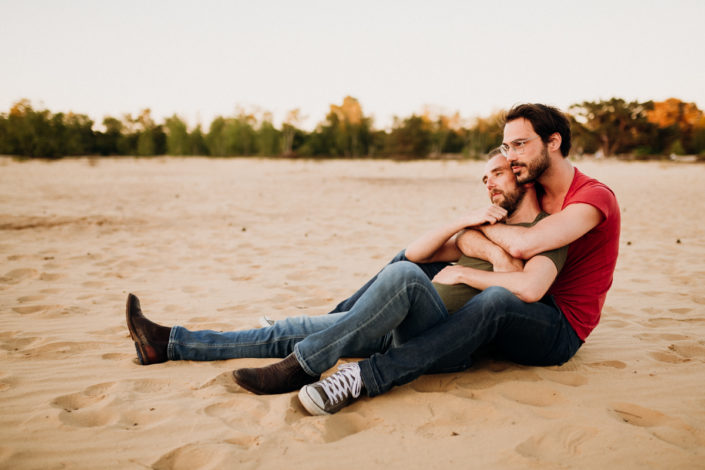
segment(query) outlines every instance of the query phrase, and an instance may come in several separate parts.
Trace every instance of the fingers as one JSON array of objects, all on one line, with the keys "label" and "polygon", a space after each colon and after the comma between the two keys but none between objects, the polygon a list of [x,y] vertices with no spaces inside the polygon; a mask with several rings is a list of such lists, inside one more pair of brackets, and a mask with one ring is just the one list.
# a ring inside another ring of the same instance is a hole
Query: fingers
[{"label": "fingers", "polygon": [[503,208],[495,205],[491,205],[487,210],[485,214],[485,219],[487,223],[493,224],[502,221],[506,217],[507,211]]}]

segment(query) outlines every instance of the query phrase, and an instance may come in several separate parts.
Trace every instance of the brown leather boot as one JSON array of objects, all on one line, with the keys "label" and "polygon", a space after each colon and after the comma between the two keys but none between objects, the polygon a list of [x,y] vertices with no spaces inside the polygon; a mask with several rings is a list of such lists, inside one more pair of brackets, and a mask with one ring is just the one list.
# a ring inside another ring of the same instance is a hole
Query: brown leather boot
[{"label": "brown leather boot", "polygon": [[233,371],[233,375],[234,379],[239,385],[247,390],[259,395],[266,394],[280,394],[298,390],[305,385],[312,383],[318,380],[320,376],[312,376],[306,373],[297,360],[293,352],[283,360],[274,364],[265,367],[257,368],[244,368]]},{"label": "brown leather boot", "polygon": [[165,362],[168,360],[167,349],[171,328],[162,326],[150,321],[143,315],[138,298],[134,295],[130,293],[127,298],[126,311],[126,318],[127,324],[131,337],[135,343],[138,359],[142,365],[146,365]]}]

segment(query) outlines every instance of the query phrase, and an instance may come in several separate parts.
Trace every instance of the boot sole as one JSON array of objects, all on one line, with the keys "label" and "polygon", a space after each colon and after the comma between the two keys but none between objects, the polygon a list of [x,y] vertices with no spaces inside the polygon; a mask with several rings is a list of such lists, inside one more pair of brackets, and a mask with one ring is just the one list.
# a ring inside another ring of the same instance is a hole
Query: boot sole
[{"label": "boot sole", "polygon": [[131,300],[133,297],[137,298],[132,294],[128,294],[126,305],[126,321],[129,332],[131,337],[134,342],[138,358],[141,365],[149,365],[145,360],[148,356],[140,339],[136,332],[133,324],[132,323],[132,318],[130,310]]}]

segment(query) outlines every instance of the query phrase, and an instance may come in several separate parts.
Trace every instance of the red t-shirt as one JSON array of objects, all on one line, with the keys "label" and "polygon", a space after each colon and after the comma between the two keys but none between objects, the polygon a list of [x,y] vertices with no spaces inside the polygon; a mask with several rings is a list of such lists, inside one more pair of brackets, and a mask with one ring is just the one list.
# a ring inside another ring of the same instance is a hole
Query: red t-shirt
[{"label": "red t-shirt", "polygon": [[600,223],[581,237],[570,244],[565,265],[548,291],[570,323],[580,339],[584,341],[590,333],[598,324],[607,293],[613,281],[613,273],[617,262],[620,228],[620,211],[614,194],[607,186],[592,178],[588,177],[575,168],[574,178],[562,205],[562,210],[570,204],[579,203],[590,204],[599,210],[604,217]]}]

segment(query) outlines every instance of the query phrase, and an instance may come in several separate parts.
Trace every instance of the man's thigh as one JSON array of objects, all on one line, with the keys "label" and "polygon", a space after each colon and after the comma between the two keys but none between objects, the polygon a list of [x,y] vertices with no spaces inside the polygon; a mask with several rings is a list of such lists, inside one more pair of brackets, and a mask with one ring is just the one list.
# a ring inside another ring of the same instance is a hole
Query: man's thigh
[{"label": "man's thigh", "polygon": [[581,342],[563,314],[551,301],[527,304],[517,299],[519,308],[507,312],[506,318],[493,341],[487,347],[493,356],[521,364],[542,366],[562,364],[571,358],[580,346]]}]

